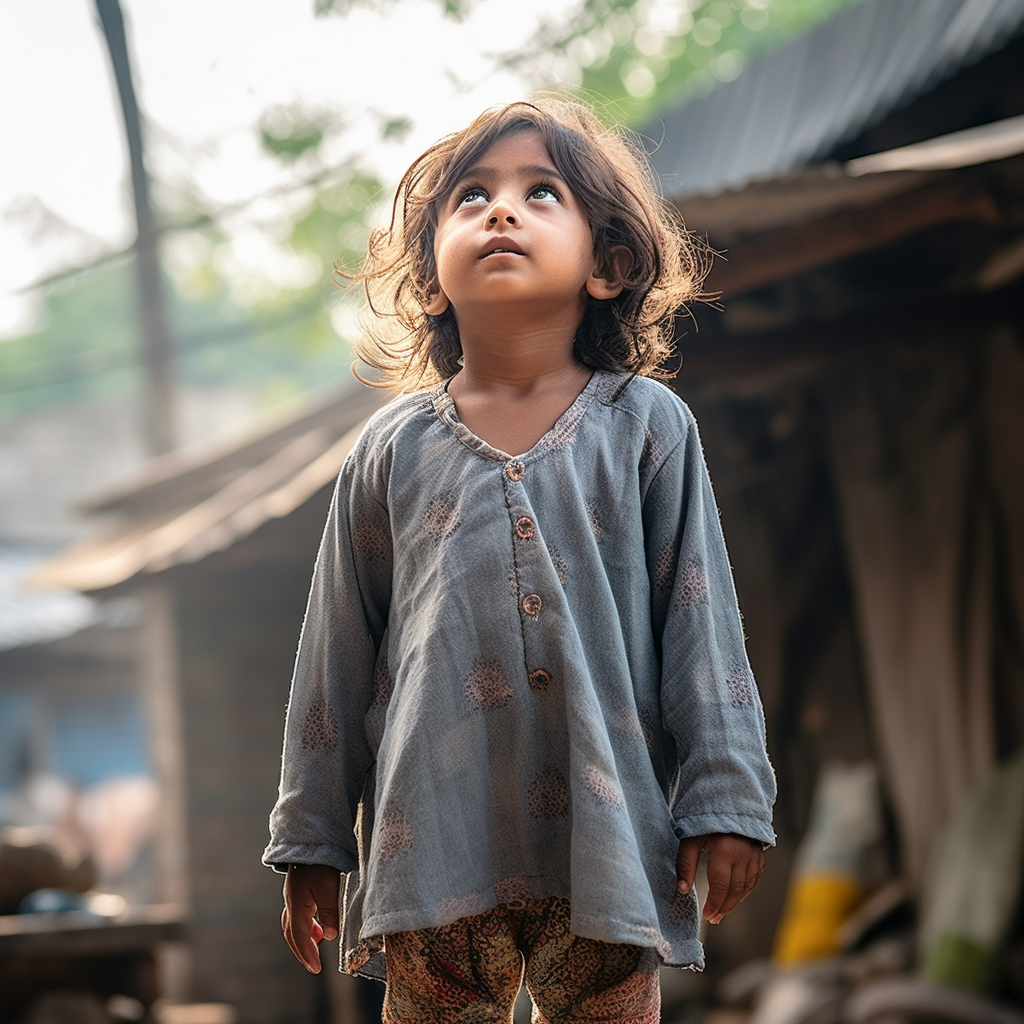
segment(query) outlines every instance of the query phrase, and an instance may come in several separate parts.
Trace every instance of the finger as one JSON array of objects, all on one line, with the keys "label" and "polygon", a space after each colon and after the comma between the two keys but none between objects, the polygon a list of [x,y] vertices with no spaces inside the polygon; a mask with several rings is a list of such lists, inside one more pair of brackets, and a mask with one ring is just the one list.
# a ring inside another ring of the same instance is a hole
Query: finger
[{"label": "finger", "polygon": [[752,893],[758,886],[763,876],[765,869],[765,858],[763,850],[757,849],[749,869],[747,881],[747,890],[742,898],[744,899]]},{"label": "finger", "polygon": [[747,886],[746,875],[734,870],[731,877],[731,883],[720,905],[715,923],[718,923],[742,901],[751,890]]},{"label": "finger", "polygon": [[729,887],[721,904],[718,908],[717,920],[712,923],[719,923],[721,919],[752,893],[757,886],[764,871],[764,855],[762,849],[748,843],[748,848],[743,848],[743,853],[748,855],[733,859]]},{"label": "finger", "polygon": [[703,837],[696,836],[680,839],[676,866],[678,891],[685,894],[692,890],[696,875]]},{"label": "finger", "polygon": [[318,946],[313,937],[313,928],[315,921],[310,917],[299,921],[292,917],[290,931],[286,937],[289,945],[297,959],[312,973],[319,973],[321,968]]},{"label": "finger", "polygon": [[321,874],[311,881],[311,892],[316,904],[316,920],[321,930],[320,938],[332,940],[338,937],[339,931],[339,912],[338,907],[339,885],[339,877],[337,871],[326,874]]},{"label": "finger", "polygon": [[739,873],[742,878],[742,883],[738,888],[738,896],[736,904],[746,899],[757,887],[764,872],[764,855],[762,850],[758,848],[753,848],[749,859],[745,865],[744,870]]},{"label": "finger", "polygon": [[294,947],[291,935],[288,909],[287,904],[282,912],[281,921],[282,932],[286,942],[294,955],[298,958],[298,954]]},{"label": "finger", "polygon": [[760,883],[764,875],[766,867],[766,859],[762,850],[758,850],[755,873],[751,890],[756,889]]},{"label": "finger", "polygon": [[314,920],[317,909],[314,897],[308,885],[302,883],[293,869],[289,868],[284,887],[285,903],[285,910],[282,921],[286,940],[296,958],[312,973],[319,973],[321,967],[318,946],[313,937]]},{"label": "finger", "polygon": [[293,926],[292,918],[286,906],[282,914],[282,929],[286,942],[294,956],[309,970],[313,970],[313,974],[318,972],[308,963],[308,950],[303,950],[297,940],[297,933]]},{"label": "finger", "polygon": [[703,910],[703,916],[710,924],[718,924],[731,907],[729,903],[734,884],[734,865],[727,859],[709,855],[707,869],[708,891]]}]

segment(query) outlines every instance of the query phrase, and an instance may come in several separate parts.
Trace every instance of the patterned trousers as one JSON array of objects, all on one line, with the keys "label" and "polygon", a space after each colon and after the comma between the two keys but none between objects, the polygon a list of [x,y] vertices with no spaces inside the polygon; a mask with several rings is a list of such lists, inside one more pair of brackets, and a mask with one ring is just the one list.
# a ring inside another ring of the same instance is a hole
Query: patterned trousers
[{"label": "patterned trousers", "polygon": [[500,906],[476,916],[462,918],[447,926],[384,936],[387,978],[383,1015],[384,1024],[510,1024],[514,1004],[524,979],[534,1005],[533,1024],[658,1024],[660,1018],[659,959],[654,950],[630,945],[605,943],[572,935],[568,900],[553,898]]}]

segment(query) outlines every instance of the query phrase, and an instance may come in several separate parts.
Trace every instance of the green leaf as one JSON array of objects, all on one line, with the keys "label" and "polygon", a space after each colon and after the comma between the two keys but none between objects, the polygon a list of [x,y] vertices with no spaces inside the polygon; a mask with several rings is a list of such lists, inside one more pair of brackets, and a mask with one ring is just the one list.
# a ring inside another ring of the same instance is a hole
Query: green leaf
[{"label": "green leaf", "polygon": [[307,154],[316,151],[322,143],[325,135],[323,126],[313,123],[291,125],[286,131],[275,130],[264,124],[260,126],[260,136],[263,147],[271,154],[286,163],[294,163]]}]

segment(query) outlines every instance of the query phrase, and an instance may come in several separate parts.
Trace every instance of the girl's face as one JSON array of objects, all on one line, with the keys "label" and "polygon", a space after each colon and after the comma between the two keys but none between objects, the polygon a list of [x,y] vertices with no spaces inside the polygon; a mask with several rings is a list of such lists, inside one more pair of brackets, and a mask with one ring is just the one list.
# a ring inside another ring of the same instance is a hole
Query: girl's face
[{"label": "girl's face", "polygon": [[533,303],[539,310],[575,308],[582,319],[588,293],[606,299],[609,284],[599,276],[590,226],[586,215],[555,168],[539,132],[527,130],[499,139],[470,167],[440,208],[434,244],[439,290],[426,310],[435,315],[451,304],[456,313],[499,308],[514,303]]}]

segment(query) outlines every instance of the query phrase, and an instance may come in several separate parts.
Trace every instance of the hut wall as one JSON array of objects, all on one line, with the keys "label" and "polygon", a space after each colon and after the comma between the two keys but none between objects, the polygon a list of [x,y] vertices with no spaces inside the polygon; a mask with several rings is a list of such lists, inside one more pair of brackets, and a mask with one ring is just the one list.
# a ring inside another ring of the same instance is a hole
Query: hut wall
[{"label": "hut wall", "polygon": [[322,522],[323,503],[313,502],[315,512],[275,522],[220,556],[191,569],[164,573],[164,620],[174,641],[166,677],[176,681],[179,722],[163,716],[171,730],[180,729],[179,765],[164,761],[164,777],[169,779],[171,811],[179,802],[182,839],[181,873],[172,872],[171,883],[188,906],[189,999],[232,1004],[245,1024],[282,1024],[321,1018],[327,995],[325,976],[312,977],[296,962],[282,938],[280,924],[282,877],[261,866],[260,857],[268,838],[267,819],[276,795],[284,717],[295,650]]},{"label": "hut wall", "polygon": [[787,361],[776,349],[771,367],[751,363],[744,371],[680,379],[679,389],[697,412],[735,569],[753,666],[764,691],[771,749],[781,781],[777,825],[785,843],[796,842],[805,828],[814,776],[827,761],[873,758],[882,772],[898,853],[891,870],[902,872],[915,888],[921,884],[935,838],[965,794],[1021,742],[1021,558],[1024,549],[1023,486],[1015,440],[1024,428],[1019,396],[1024,382],[1024,351],[1016,334],[987,323],[965,332],[938,321],[924,321],[900,337],[886,331],[858,348]]}]

